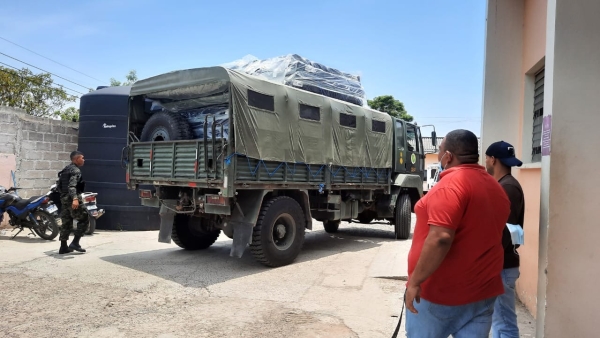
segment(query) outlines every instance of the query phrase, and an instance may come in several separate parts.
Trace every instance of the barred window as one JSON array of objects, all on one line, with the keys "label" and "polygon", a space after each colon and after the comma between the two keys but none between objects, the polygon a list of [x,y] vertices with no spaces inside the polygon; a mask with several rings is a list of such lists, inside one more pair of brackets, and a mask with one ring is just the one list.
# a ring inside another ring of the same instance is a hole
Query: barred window
[{"label": "barred window", "polygon": [[545,70],[543,69],[535,75],[534,100],[533,118],[532,139],[532,162],[541,162],[541,144],[543,124],[544,93],[544,80]]}]

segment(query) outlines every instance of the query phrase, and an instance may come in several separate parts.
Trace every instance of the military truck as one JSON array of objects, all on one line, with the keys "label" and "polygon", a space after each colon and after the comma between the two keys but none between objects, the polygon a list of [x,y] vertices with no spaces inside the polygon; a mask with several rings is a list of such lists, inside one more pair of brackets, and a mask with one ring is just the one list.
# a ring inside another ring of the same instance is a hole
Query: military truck
[{"label": "military truck", "polygon": [[[283,266],[294,261],[301,250],[306,229],[313,229],[313,219],[322,222],[326,233],[336,233],[341,221],[357,219],[366,224],[376,219],[391,221],[396,239],[408,239],[411,227],[411,212],[423,193],[424,153],[419,126],[392,117],[384,113],[299,89],[271,82],[221,67],[210,67],[171,72],[136,82],[130,91],[129,144],[123,150],[122,162],[127,168],[126,181],[130,189],[138,189],[143,205],[160,208],[161,222],[158,242],[174,243],[187,250],[206,249],[214,243],[221,232],[233,240],[230,256],[240,257],[248,245],[257,262],[272,267]],[[193,112],[220,105],[226,108],[218,114],[204,114],[199,123]],[[434,131],[431,140],[437,140]]]}]

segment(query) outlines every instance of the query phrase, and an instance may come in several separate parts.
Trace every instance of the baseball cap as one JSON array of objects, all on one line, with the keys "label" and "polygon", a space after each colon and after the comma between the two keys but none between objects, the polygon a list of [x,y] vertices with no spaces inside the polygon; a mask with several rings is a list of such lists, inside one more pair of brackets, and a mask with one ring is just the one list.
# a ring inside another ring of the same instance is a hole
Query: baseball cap
[{"label": "baseball cap", "polygon": [[515,151],[514,147],[510,144],[504,141],[500,141],[491,144],[486,151],[485,155],[497,158],[500,162],[509,167],[517,166],[519,167],[524,163],[515,157]]}]

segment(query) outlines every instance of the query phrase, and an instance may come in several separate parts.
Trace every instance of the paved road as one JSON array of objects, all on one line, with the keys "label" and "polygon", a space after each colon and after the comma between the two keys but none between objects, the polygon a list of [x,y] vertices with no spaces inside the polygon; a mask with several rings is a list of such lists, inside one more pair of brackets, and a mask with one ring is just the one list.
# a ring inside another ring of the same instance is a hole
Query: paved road
[{"label": "paved road", "polygon": [[231,240],[222,235],[209,250],[192,252],[181,250],[176,245],[157,243],[157,232],[99,232],[81,240],[89,252],[85,254],[57,255],[58,243],[29,238],[22,233],[15,241],[0,235],[0,310],[3,315],[0,331],[11,337],[285,337],[390,337],[400,308],[400,296],[404,289],[405,263],[410,241],[394,241],[391,225],[383,224],[361,225],[343,224],[336,235],[326,234],[318,223],[316,228],[306,234],[305,245],[297,263],[277,269],[263,267],[254,261],[248,250],[242,259],[228,257]]},{"label": "paved road", "polygon": [[[263,267],[254,261],[248,250],[242,259],[228,257],[231,240],[222,235],[209,250],[192,252],[157,242],[158,232],[99,232],[81,240],[89,252],[85,254],[58,255],[58,241],[50,242],[28,237],[23,233],[14,241],[0,235],[0,336],[13,337],[223,337],[391,337],[399,313],[406,276],[406,259],[411,241],[394,241],[392,227],[386,224],[361,225],[344,223],[336,235],[325,233],[319,223],[315,222],[315,230],[307,232],[304,248],[296,263],[276,269]],[[533,337],[533,319],[521,309],[522,337]]]}]

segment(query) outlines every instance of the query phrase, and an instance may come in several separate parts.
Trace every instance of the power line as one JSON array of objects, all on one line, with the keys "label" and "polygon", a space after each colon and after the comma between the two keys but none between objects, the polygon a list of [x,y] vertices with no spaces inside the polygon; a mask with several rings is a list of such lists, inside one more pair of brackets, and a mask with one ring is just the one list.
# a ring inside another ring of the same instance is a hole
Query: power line
[{"label": "power line", "polygon": [[[75,90],[68,87],[62,86],[64,85],[57,84],[58,87],[59,85],[62,89],[66,89],[83,95],[85,94]],[[20,69],[2,62],[0,62],[0,64],[4,65],[13,69],[20,71]],[[32,80],[25,77],[18,74],[14,74],[6,71],[3,71],[6,73],[16,75],[26,80],[30,81]],[[53,86],[43,85],[47,87],[51,87]],[[55,86],[54,88],[56,88]]]},{"label": "power line", "polygon": [[[30,82],[31,82],[31,79],[29,79],[19,74],[12,73],[2,69],[0,69],[0,71],[2,71],[8,74],[20,77],[21,78]],[[84,93],[82,93],[76,90],[60,85],[61,89],[65,89],[84,95]],[[18,70],[17,68],[1,62],[0,63],[11,68]],[[53,88],[57,88],[50,85],[42,85],[45,87]]]},{"label": "power line", "polygon": [[0,40],[1,39],[12,44],[17,46],[28,51],[44,58],[55,63],[67,68],[71,70],[81,74],[92,79],[102,82],[105,82],[101,80],[74,69],[59,62],[51,59],[34,51],[20,45],[7,39],[0,36]]},{"label": "power line", "polygon": [[64,80],[79,86],[86,89],[91,89],[87,87],[67,79],[50,72],[40,68],[32,65],[23,61],[8,55],[4,53],[0,52],[0,54],[5,56],[22,63],[42,71],[50,74]]}]

